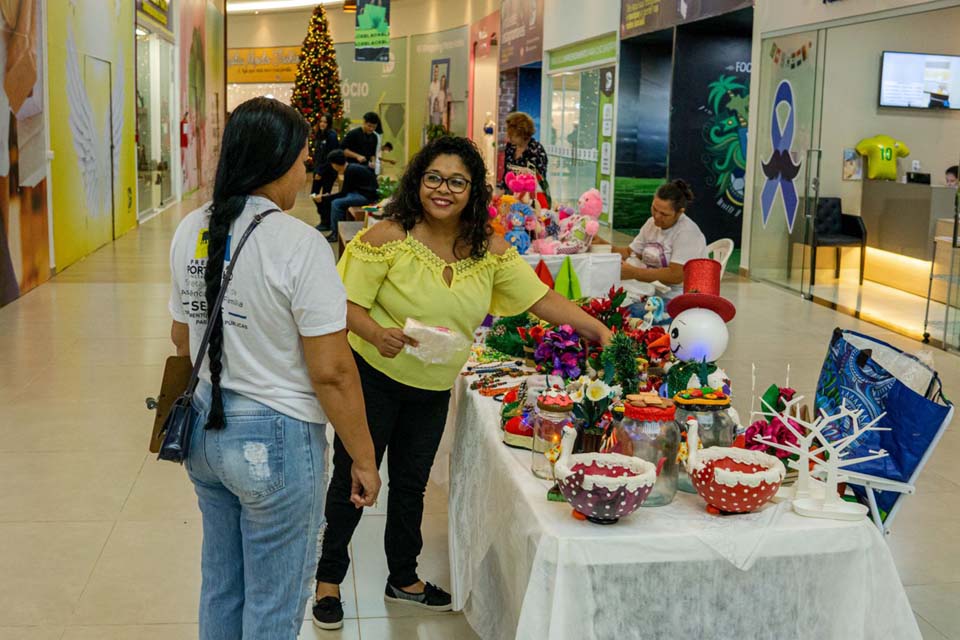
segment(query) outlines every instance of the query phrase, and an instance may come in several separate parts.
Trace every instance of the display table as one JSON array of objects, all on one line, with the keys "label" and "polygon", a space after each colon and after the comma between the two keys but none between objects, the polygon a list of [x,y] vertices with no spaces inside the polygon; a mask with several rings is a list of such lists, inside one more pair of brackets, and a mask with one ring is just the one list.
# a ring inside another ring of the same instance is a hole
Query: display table
[{"label": "display table", "polygon": [[854,523],[801,518],[786,505],[768,505],[761,513],[726,517],[708,516],[698,495],[681,494],[667,507],[645,508],[609,527],[573,519],[568,504],[545,501],[549,484],[530,474],[531,452],[507,448],[500,440],[499,403],[468,390],[469,379],[460,378],[454,391],[448,428],[454,430],[450,457],[449,538],[454,608],[463,611],[474,630],[484,639],[653,639],[806,638],[847,640],[880,638],[917,639],[921,637],[886,543],[867,519]]},{"label": "display table", "polygon": [[527,254],[522,256],[534,269],[542,258],[552,275],[556,277],[565,258],[569,256],[574,270],[578,277],[583,295],[593,297],[602,297],[606,295],[611,287],[620,281],[620,267],[622,260],[620,254],[608,252],[604,253],[587,253],[568,255],[553,255]]}]

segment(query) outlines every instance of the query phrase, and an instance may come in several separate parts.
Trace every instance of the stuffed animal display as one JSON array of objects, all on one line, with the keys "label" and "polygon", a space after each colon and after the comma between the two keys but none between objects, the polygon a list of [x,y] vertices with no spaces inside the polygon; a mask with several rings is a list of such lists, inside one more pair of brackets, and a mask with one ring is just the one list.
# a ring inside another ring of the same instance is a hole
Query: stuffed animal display
[{"label": "stuffed animal display", "polygon": [[490,209],[490,224],[495,233],[502,235],[522,254],[528,252],[545,255],[582,253],[588,250],[599,229],[599,219],[602,209],[602,199],[598,190],[592,188],[580,197],[577,210],[562,205],[556,212],[540,208],[536,199],[527,197],[532,194],[524,189],[537,189],[535,176],[508,172],[505,179],[513,194],[497,197]]}]

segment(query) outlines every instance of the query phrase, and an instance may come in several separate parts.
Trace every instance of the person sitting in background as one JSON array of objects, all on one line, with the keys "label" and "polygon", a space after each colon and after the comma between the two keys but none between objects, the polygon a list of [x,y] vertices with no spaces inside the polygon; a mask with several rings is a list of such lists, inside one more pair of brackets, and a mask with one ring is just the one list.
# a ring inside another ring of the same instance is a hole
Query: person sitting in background
[{"label": "person sitting in background", "polygon": [[[347,163],[344,150],[335,150],[328,155],[327,160],[330,169],[322,182],[334,185],[339,178],[343,184],[337,193],[326,193],[320,196],[314,196],[314,201],[323,205],[325,200],[329,202],[330,212],[330,235],[326,238],[331,242],[338,242],[338,223],[345,219],[349,208],[371,204],[377,200],[379,188],[376,176],[370,168],[356,163]],[[331,176],[330,171],[336,174]],[[318,225],[318,230],[323,230]]]},{"label": "person sitting in background", "polygon": [[373,112],[369,112],[363,115],[363,124],[347,133],[342,142],[341,146],[348,161],[372,167],[376,160],[379,138],[376,131],[380,123],[379,115]]},{"label": "person sitting in background", "polygon": [[[332,126],[332,116],[326,112],[317,118],[311,134],[309,163],[313,172],[313,181],[310,194],[320,194],[325,190],[329,190],[329,186],[324,190],[324,176],[329,173],[326,159],[330,152],[339,148],[339,140],[336,132]],[[320,202],[316,202],[317,210],[321,220],[320,226],[329,229],[329,218],[330,214],[329,203],[325,206]]]},{"label": "person sitting in background", "polygon": [[660,186],[656,192],[651,208],[652,217],[647,220],[636,237],[627,248],[616,250],[625,258],[620,271],[623,280],[633,279],[645,282],[658,281],[671,287],[670,297],[681,291],[683,280],[683,266],[688,260],[706,257],[706,242],[703,234],[695,222],[685,214],[686,208],[693,201],[694,196],[688,184],[682,180],[675,180]]},{"label": "person sitting in background", "polygon": [[382,145],[381,150],[381,163],[393,165],[397,164],[396,160],[391,159],[384,156],[390,153],[394,150],[393,143],[387,142]]},{"label": "person sitting in background", "polygon": [[958,178],[960,178],[960,169],[957,164],[952,166],[948,167],[945,173],[945,178],[946,186],[954,188],[958,188],[960,186],[960,182],[958,182]]},{"label": "person sitting in background", "polygon": [[518,168],[524,170],[532,170],[536,172],[540,186],[544,190],[548,166],[547,154],[543,146],[533,138],[535,131],[535,122],[527,113],[515,112],[508,115],[505,122],[507,142],[504,151],[505,155],[504,170],[499,179],[498,188],[505,193],[510,193],[505,181],[506,173],[510,171],[517,172]]}]

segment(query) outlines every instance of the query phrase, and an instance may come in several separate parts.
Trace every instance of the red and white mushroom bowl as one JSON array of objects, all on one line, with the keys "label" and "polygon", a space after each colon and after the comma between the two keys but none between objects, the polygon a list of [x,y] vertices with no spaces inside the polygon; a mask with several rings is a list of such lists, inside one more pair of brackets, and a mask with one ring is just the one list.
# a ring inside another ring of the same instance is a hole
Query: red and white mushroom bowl
[{"label": "red and white mushroom bowl", "polygon": [[736,448],[712,447],[698,452],[696,465],[689,476],[698,494],[706,501],[708,506],[724,513],[748,513],[758,510],[774,496],[779,488],[785,474],[784,466],[776,457],[757,451]]},{"label": "red and white mushroom bowl", "polygon": [[696,491],[707,502],[708,510],[724,513],[748,513],[758,510],[776,494],[786,473],[783,463],[777,457],[758,451],[726,447],[712,447],[699,450],[698,423],[692,416],[687,422],[687,434],[688,456],[686,463],[687,470]]}]

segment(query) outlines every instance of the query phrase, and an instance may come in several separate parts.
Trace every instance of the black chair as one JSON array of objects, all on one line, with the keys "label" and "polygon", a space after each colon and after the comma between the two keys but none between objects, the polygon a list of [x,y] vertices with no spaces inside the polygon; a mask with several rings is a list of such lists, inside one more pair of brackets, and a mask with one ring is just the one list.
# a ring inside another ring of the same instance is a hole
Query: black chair
[{"label": "black chair", "polygon": [[814,223],[812,242],[810,283],[811,289],[815,285],[817,252],[818,247],[834,247],[836,252],[835,277],[840,278],[841,247],[860,246],[860,270],[859,281],[862,286],[864,279],[865,254],[867,235],[865,226],[861,217],[842,213],[841,199],[834,197],[820,197]]}]

